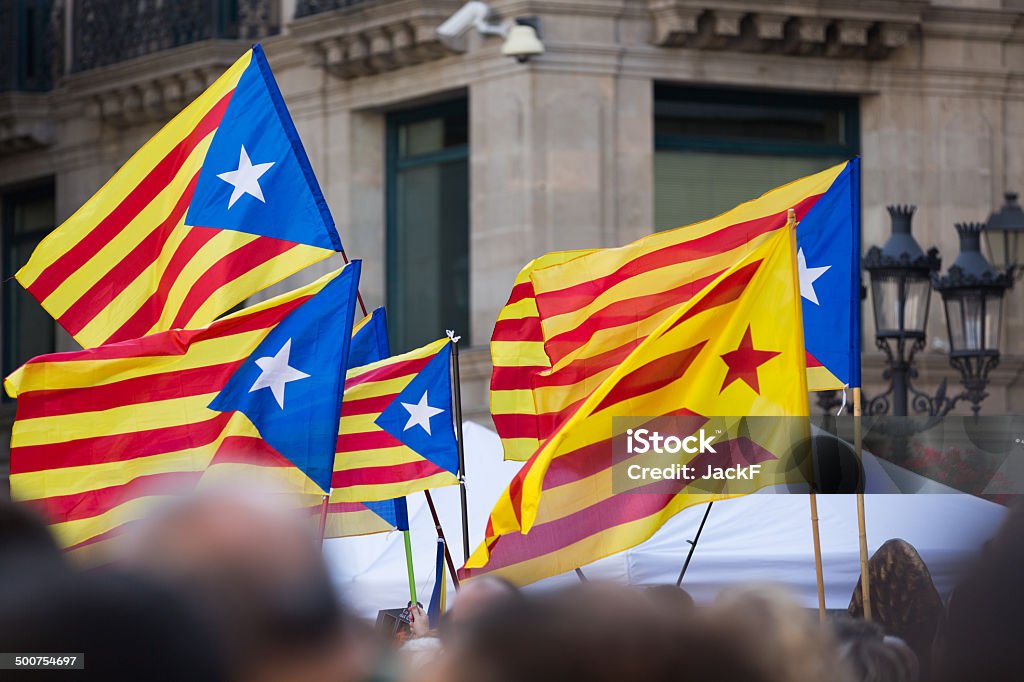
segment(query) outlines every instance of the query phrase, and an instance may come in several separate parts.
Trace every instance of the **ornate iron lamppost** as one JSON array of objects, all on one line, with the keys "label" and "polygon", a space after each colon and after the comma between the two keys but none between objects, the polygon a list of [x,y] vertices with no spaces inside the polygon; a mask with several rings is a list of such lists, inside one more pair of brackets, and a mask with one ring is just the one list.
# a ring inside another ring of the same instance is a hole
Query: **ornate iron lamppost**
[{"label": "ornate iron lamppost", "polygon": [[1009,273],[1011,277],[1020,277],[1024,272],[1024,234],[1024,211],[1018,202],[1018,193],[1006,192],[1004,205],[1000,210],[992,213],[983,229],[987,248],[992,263],[998,270]]},{"label": "ornate iron lamppost", "polygon": [[904,416],[908,414],[908,393],[913,390],[915,397],[920,393],[912,387],[912,379],[916,378],[917,371],[912,364],[914,354],[924,348],[930,296],[931,277],[939,269],[941,262],[937,250],[933,247],[926,254],[911,234],[911,221],[916,206],[888,206],[892,228],[892,235],[881,248],[874,246],[868,251],[862,265],[869,273],[876,332],[876,346],[885,353],[887,366],[882,377],[891,383],[888,389],[868,402],[867,414],[885,414],[891,407],[894,415]]},{"label": "ornate iron lamppost", "polygon": [[[915,413],[936,417],[944,416],[962,400],[967,400],[976,416],[984,397],[989,373],[999,362],[999,340],[1002,300],[1012,281],[1011,276],[994,268],[980,252],[981,233],[987,228],[981,223],[961,223],[956,225],[960,240],[960,253],[946,275],[939,277],[940,258],[934,246],[926,254],[911,235],[911,222],[915,206],[889,206],[893,234],[882,247],[872,247],[864,259],[864,267],[869,273],[876,332],[876,346],[885,353],[887,365],[882,378],[890,382],[887,390],[867,401],[865,414],[907,416],[911,407]],[[947,397],[945,379],[933,397],[912,386],[919,373],[913,365],[914,355],[924,348],[930,296],[933,285],[942,297],[946,315],[951,365],[958,370],[965,390],[953,397]],[[1006,248],[1002,253],[1015,254],[1015,249],[1024,247],[1024,223],[1018,228],[1010,226],[994,238]]]},{"label": "ornate iron lamppost", "polygon": [[955,225],[959,235],[961,252],[945,276],[934,278],[934,287],[942,297],[945,308],[950,349],[950,364],[960,372],[965,391],[950,400],[946,413],[961,399],[968,400],[976,417],[979,413],[981,401],[985,398],[989,371],[996,367],[999,361],[999,345],[1002,302],[1005,292],[1012,284],[1011,275],[997,271],[980,252],[980,236],[986,225],[979,223],[960,223]]}]

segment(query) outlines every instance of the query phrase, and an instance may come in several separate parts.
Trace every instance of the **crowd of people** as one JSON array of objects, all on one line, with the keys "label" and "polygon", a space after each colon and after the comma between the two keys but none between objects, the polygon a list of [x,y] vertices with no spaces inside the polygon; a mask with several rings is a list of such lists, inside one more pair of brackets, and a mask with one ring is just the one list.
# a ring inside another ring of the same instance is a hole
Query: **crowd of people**
[{"label": "crowd of people", "polygon": [[935,603],[934,589],[915,589],[915,553],[902,541],[887,543],[873,560],[871,588],[879,603],[872,622],[859,617],[863,604],[854,598],[849,614],[831,614],[823,624],[816,611],[801,607],[779,586],[738,586],[701,605],[675,585],[631,587],[583,581],[570,589],[522,591],[500,578],[484,576],[465,583],[435,629],[420,606],[409,607],[408,624],[385,631],[352,615],[335,589],[309,522],[247,496],[221,495],[181,499],[125,533],[110,564],[86,571],[71,564],[38,518],[16,503],[0,501],[0,653],[84,653],[84,670],[0,672],[0,679],[249,681],[256,682],[546,682],[550,681],[927,682],[1022,680],[1017,648],[1024,632],[1020,617],[1024,593],[1016,585],[1024,558],[1024,505],[1013,508],[1000,532],[988,542],[948,601]]}]

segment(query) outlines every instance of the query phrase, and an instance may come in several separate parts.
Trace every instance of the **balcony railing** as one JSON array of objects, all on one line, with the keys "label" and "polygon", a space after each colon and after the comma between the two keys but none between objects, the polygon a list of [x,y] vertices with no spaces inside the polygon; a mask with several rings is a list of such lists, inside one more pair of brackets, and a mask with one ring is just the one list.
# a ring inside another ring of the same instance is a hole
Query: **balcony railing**
[{"label": "balcony railing", "polygon": [[122,0],[74,0],[72,26],[73,45],[71,72],[78,72],[112,64],[168,49],[211,39],[235,39],[256,41],[279,31],[278,3],[274,0],[135,0],[129,3]]},{"label": "balcony railing", "polygon": [[342,9],[366,3],[372,0],[297,0],[295,12],[295,18],[299,18],[333,10]]}]

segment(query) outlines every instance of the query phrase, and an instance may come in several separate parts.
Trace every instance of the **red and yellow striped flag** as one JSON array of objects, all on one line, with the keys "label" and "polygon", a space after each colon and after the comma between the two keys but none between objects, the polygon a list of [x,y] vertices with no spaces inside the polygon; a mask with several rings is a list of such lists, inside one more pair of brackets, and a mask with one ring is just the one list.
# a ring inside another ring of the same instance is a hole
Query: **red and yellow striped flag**
[{"label": "red and yellow striped flag", "polygon": [[[94,196],[43,241],[15,277],[84,348],[172,329],[201,327],[249,296],[342,248],[320,192],[303,149],[258,45],[247,52],[204,92],[144,145]],[[261,174],[236,197],[233,184],[237,166]],[[213,154],[219,138],[224,154]],[[223,211],[224,220],[209,217]],[[307,204],[319,208],[302,211]],[[278,138],[289,141],[271,145]]]},{"label": "red and yellow striped flag", "polygon": [[[92,546],[119,533],[124,525],[142,517],[159,498],[194,487],[213,461],[229,466],[249,447],[268,449],[244,414],[212,411],[207,406],[273,327],[327,284],[338,273],[334,272],[309,285],[221,319],[200,330],[175,330],[87,350],[36,357],[5,379],[7,394],[18,399],[11,446],[11,495],[39,511],[46,518],[61,545],[72,550]],[[309,479],[292,465],[301,485]],[[285,459],[273,451],[280,465]]]},{"label": "red and yellow striped flag", "polygon": [[535,261],[521,273],[509,302],[501,313],[492,338],[492,403],[495,407],[495,426],[504,443],[506,459],[526,459],[531,443],[543,444],[638,345],[673,312],[787,223],[788,209],[793,208],[799,221],[835,181],[846,165],[842,164],[775,189],[710,220],[651,235],[623,247],[587,251],[549,254]]},{"label": "red and yellow striped flag", "polygon": [[347,374],[332,485],[331,503],[387,500],[430,488],[457,484],[459,479],[454,474],[421,456],[376,424],[376,420],[417,375],[451,340],[444,338],[418,349],[350,370]]},{"label": "red and yellow striped flag", "polygon": [[[690,505],[722,497],[718,494],[687,494],[686,484],[666,490],[662,481],[617,491],[611,473],[622,465],[613,454],[613,439],[627,428],[617,416],[645,420],[663,416],[693,417],[804,416],[808,414],[805,359],[793,230],[781,230],[746,253],[682,305],[678,306],[627,355],[520,471],[499,500],[489,520],[485,540],[461,570],[466,578],[493,571],[521,584],[565,572],[636,545],[651,536],[669,517]],[[772,464],[792,441],[791,433],[768,430],[752,440],[721,442],[716,458],[697,453],[689,463],[732,465],[741,454],[766,467],[756,485],[768,485],[786,480]]]}]

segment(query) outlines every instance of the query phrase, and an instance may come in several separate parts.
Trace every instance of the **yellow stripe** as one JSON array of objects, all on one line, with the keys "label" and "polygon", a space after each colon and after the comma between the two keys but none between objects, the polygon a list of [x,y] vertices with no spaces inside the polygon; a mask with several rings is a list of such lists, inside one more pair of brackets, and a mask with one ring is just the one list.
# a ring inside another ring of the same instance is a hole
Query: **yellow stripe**
[{"label": "yellow stripe", "polygon": [[345,512],[334,512],[328,513],[325,528],[324,538],[350,537],[391,531],[395,528],[381,517],[369,509],[359,511]]},{"label": "yellow stripe", "polygon": [[50,525],[50,529],[60,545],[65,547],[82,542],[113,529],[126,523],[144,518],[167,501],[174,498],[170,496],[149,496],[130,500],[102,514],[92,517]]},{"label": "yellow stripe", "polygon": [[449,338],[443,338],[426,345],[403,354],[389,357],[351,370],[347,373],[346,378],[350,379],[361,376],[366,373],[378,368],[392,365],[411,360],[421,359],[435,355],[449,342]]},{"label": "yellow stripe", "polygon": [[543,342],[535,341],[514,342],[492,341],[490,345],[493,366],[502,367],[532,366],[547,367],[551,365],[544,348]]},{"label": "yellow stripe", "polygon": [[224,74],[140,148],[102,188],[64,223],[42,241],[30,260],[17,274],[17,279],[26,287],[32,284],[46,267],[77,243],[117,206],[122,202],[148,172],[191,132],[216,103],[235,87],[251,59],[250,49],[230,67]]},{"label": "yellow stripe", "polygon": [[[332,250],[299,244],[252,269],[248,272],[225,283],[214,292],[198,309],[185,326],[190,327],[211,319],[223,311],[229,309],[250,295],[280,281],[306,267],[336,255]],[[191,275],[197,282],[206,272],[193,271],[191,262],[182,273],[181,279],[188,279]],[[165,308],[164,319],[172,320],[178,309],[176,306]]]},{"label": "yellow stripe", "polygon": [[375,381],[369,381],[365,383],[352,386],[345,391],[345,397],[351,401],[390,395],[398,395],[416,376],[415,372],[398,378]]},{"label": "yellow stripe", "polygon": [[840,380],[824,366],[807,368],[807,376],[808,390],[812,392],[818,391],[835,390],[843,389],[845,384]]},{"label": "yellow stripe", "polygon": [[497,319],[501,320],[524,319],[538,316],[538,310],[535,298],[523,298],[515,303],[508,304],[501,309]]},{"label": "yellow stripe", "polygon": [[378,466],[388,466],[423,461],[422,457],[406,446],[389,447],[355,452],[340,452],[336,454],[334,468],[335,472],[356,470]]},{"label": "yellow stripe", "polygon": [[431,476],[393,484],[370,485],[350,486],[334,491],[336,501],[358,502],[387,500],[432,488],[458,484],[457,478],[452,474],[446,471]]},{"label": "yellow stripe", "polygon": [[12,447],[65,443],[77,440],[152,429],[186,425],[212,418],[221,413],[210,410],[207,406],[218,393],[213,393],[161,401],[122,406],[89,413],[87,418],[80,413],[16,420],[12,430]]},{"label": "yellow stripe", "polygon": [[215,451],[226,435],[222,434],[216,441],[207,446],[126,460],[14,474],[10,477],[12,495],[20,500],[30,500],[81,493],[113,486],[123,485],[139,477],[164,473],[201,470],[207,466]]},{"label": "yellow stripe", "polygon": [[504,459],[507,461],[525,461],[536,452],[540,445],[540,441],[535,438],[504,438],[502,441],[504,452]]},{"label": "yellow stripe", "polygon": [[[59,317],[95,283],[103,279],[106,274],[153,232],[168,217],[193,177],[199,171],[215,133],[211,132],[191,152],[173,179],[161,191],[123,230],[101,248],[75,271],[70,273],[42,303],[54,318]],[[157,269],[154,265],[142,271],[132,282],[117,282],[122,288],[99,317],[106,321],[100,335],[95,334],[95,323],[85,328],[79,334],[99,339],[95,343],[102,343],[108,335],[127,320],[156,287],[159,272],[164,266],[162,262]]]},{"label": "yellow stripe", "polygon": [[529,390],[508,390],[504,391],[492,391],[491,396],[491,414],[535,414],[534,394]]}]

